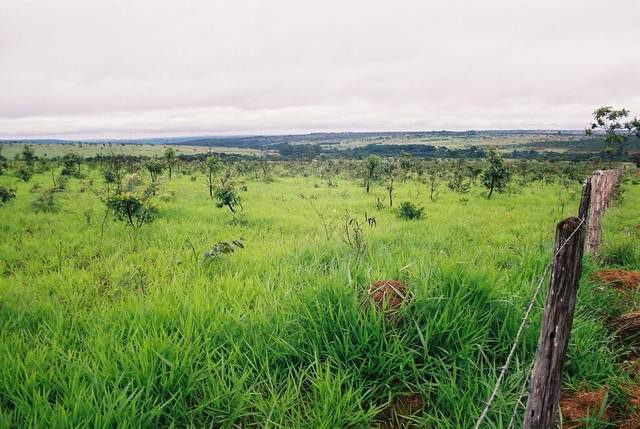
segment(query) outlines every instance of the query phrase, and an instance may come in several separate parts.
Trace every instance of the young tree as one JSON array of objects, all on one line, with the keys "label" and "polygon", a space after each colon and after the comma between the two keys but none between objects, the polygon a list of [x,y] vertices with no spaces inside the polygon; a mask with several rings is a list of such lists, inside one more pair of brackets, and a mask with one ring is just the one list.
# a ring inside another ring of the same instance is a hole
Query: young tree
[{"label": "young tree", "polygon": [[25,145],[22,151],[22,159],[24,160],[28,167],[32,167],[37,158],[34,151],[33,150],[29,145]]},{"label": "young tree", "polygon": [[241,198],[238,192],[231,168],[228,168],[223,176],[220,180],[220,184],[215,191],[215,196],[217,200],[217,207],[220,208],[227,206],[234,216],[239,208],[243,209],[241,202]]},{"label": "young tree", "polygon": [[68,153],[63,156],[62,160],[63,168],[60,174],[64,176],[73,176],[80,177],[81,173],[81,157],[73,153]]},{"label": "young tree", "polygon": [[172,175],[173,166],[174,166],[177,160],[175,151],[173,148],[169,147],[167,148],[166,148],[163,155],[169,172],[169,179],[171,179]]},{"label": "young tree", "polygon": [[152,182],[156,183],[158,179],[158,177],[162,172],[164,170],[164,166],[162,162],[156,159],[146,161],[145,166],[146,168],[150,174]]},{"label": "young tree", "polygon": [[213,198],[215,185],[214,184],[214,179],[217,174],[220,170],[222,166],[222,162],[220,160],[217,156],[209,156],[206,160],[205,164],[208,174],[208,182],[209,192],[210,198]]},{"label": "young tree", "polygon": [[488,164],[481,177],[483,185],[488,189],[487,199],[490,199],[494,190],[502,191],[511,179],[511,173],[507,167],[502,156],[493,149],[487,151],[486,160]]},{"label": "young tree", "polygon": [[381,163],[381,158],[376,155],[370,155],[364,159],[363,167],[364,181],[367,193],[369,193],[371,184],[376,178],[378,176]]},{"label": "young tree", "polygon": [[104,164],[102,173],[105,181],[109,185],[113,184],[115,187],[115,193],[118,194],[122,191],[122,183],[125,173],[125,159],[123,155],[116,155],[112,153],[108,158],[106,163]]},{"label": "young tree", "polygon": [[634,135],[640,138],[640,121],[637,117],[630,121],[622,122],[624,118],[628,117],[629,111],[625,109],[616,110],[609,106],[602,106],[593,113],[594,121],[589,128],[585,130],[587,135],[592,135],[594,130],[599,130],[604,133],[607,146],[607,151],[610,157],[610,163],[614,156],[625,156],[625,147],[630,137]]},{"label": "young tree", "polygon": [[393,208],[393,201],[394,181],[397,171],[396,164],[391,160],[384,162],[381,168],[383,174],[386,178],[387,183],[386,188],[388,194],[389,202],[389,206]]},{"label": "young tree", "polygon": [[106,201],[107,207],[112,210],[116,219],[126,222],[132,228],[137,229],[141,227],[146,223],[151,222],[157,214],[157,210],[154,204],[151,200],[152,196],[152,192],[144,192],[140,196],[132,193],[127,192],[110,196]]},{"label": "young tree", "polygon": [[4,174],[4,171],[8,168],[8,164],[7,160],[2,154],[3,145],[0,144],[0,175]]}]

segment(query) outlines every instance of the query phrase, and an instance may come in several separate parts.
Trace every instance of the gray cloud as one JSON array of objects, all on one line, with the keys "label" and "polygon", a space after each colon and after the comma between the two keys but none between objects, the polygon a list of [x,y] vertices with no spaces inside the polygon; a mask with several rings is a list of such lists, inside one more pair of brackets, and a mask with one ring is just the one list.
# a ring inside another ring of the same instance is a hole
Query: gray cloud
[{"label": "gray cloud", "polygon": [[638,47],[640,4],[637,0],[611,0],[605,4],[594,0],[485,0],[481,2],[397,0],[273,0],[268,2],[256,0],[59,0],[48,2],[32,0],[3,0],[0,25],[0,137],[123,137],[198,134],[231,134],[357,130],[508,128],[581,128],[588,122],[591,111],[603,104],[625,106],[640,116],[640,51]]}]

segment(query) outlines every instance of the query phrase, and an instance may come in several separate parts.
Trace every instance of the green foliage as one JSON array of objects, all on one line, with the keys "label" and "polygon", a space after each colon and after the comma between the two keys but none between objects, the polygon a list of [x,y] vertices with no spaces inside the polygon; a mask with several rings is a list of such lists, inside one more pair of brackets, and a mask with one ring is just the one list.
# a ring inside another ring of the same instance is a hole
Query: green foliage
[{"label": "green foliage", "polygon": [[18,178],[24,182],[26,182],[30,181],[33,175],[33,171],[32,168],[31,168],[26,165],[20,165],[16,170],[15,174]]},{"label": "green foliage", "polygon": [[500,154],[494,150],[491,150],[487,152],[486,160],[488,164],[481,176],[482,184],[487,188],[488,192],[487,199],[490,199],[494,191],[503,192],[511,179],[511,173],[505,163],[504,160]]},{"label": "green foliage", "polygon": [[629,121],[623,122],[623,119],[629,115],[629,111],[624,108],[617,110],[609,106],[604,106],[599,108],[593,113],[594,121],[586,131],[586,135],[592,135],[594,130],[598,130],[604,133],[608,152],[611,157],[624,155],[626,146],[631,136],[640,137],[640,120],[636,118]]},{"label": "green foliage", "polygon": [[380,157],[376,155],[368,155],[363,161],[362,166],[364,182],[367,194],[370,192],[370,187],[373,181],[379,176],[382,163],[382,161]]},{"label": "green foliage", "polygon": [[81,163],[82,159],[77,155],[73,153],[68,153],[63,156],[62,161],[63,167],[60,174],[64,176],[68,176],[81,177]]},{"label": "green foliage", "polygon": [[409,201],[405,201],[401,203],[399,210],[399,217],[406,220],[418,220],[423,218],[424,214],[424,208],[420,207]]},{"label": "green foliage", "polygon": [[[441,185],[438,203],[429,205],[428,222],[405,222],[389,210],[376,213],[380,226],[371,229],[364,220],[374,198],[358,190],[362,179],[361,162],[312,163],[278,161],[272,169],[278,180],[266,183],[241,161],[235,160],[236,183],[249,182],[249,191],[241,195],[252,216],[245,225],[233,225],[203,204],[203,186],[178,173],[165,187],[180,197],[163,204],[163,216],[153,228],[143,228],[134,235],[129,229],[104,220],[93,193],[81,193],[78,181],[69,180],[60,213],[42,217],[29,212],[30,185],[2,175],[0,185],[15,187],[19,195],[0,217],[0,427],[210,427],[367,428],[390,424],[388,410],[408,396],[420,397],[423,407],[394,425],[444,429],[472,427],[505,362],[537,278],[551,258],[557,193],[564,192],[568,213],[575,213],[581,184],[568,179],[565,162],[527,162],[528,183],[521,193],[505,193],[499,201],[488,201],[473,192],[464,194],[465,206],[461,207],[459,194]],[[566,389],[587,383],[597,388],[631,382],[606,321],[633,301],[592,280],[602,261],[586,256],[564,376]],[[622,262],[627,269],[639,271],[637,215],[640,205],[640,187],[628,186],[625,200],[614,204],[605,212],[603,255],[618,254],[604,262]],[[536,304],[491,413],[489,426],[506,428],[536,349],[542,300]],[[406,301],[393,319],[366,305],[368,286],[378,279],[399,279],[407,284]],[[451,178],[450,162],[420,162],[423,174],[396,176],[394,191],[397,201],[418,201],[416,190],[424,192],[430,169],[445,183]],[[237,237],[241,234],[252,240],[240,253],[232,240],[210,250],[211,263],[200,263],[212,237]],[[337,222],[344,208],[358,214],[325,236],[313,206]],[[121,180],[125,188],[135,182],[128,179],[144,166],[140,160],[128,160]],[[110,161],[107,157],[82,172],[101,185],[100,172]],[[51,174],[35,174],[33,183],[50,183]],[[579,163],[577,176],[593,169],[597,164]],[[323,186],[330,174],[339,188]],[[313,204],[296,196],[314,194]],[[214,183],[228,183],[226,173]],[[340,235],[352,245],[332,239]],[[142,199],[153,192],[135,194]]]},{"label": "green foliage", "polygon": [[24,145],[21,155],[21,159],[25,162],[27,166],[31,167],[37,159],[37,155],[36,157],[34,150],[28,145]]},{"label": "green foliage", "polygon": [[157,214],[157,209],[150,198],[149,193],[146,193],[142,196],[127,192],[110,196],[106,201],[107,207],[112,210],[116,219],[126,222],[131,227],[137,229],[141,227],[146,223],[152,222]]},{"label": "green foliage", "polygon": [[245,247],[243,240],[245,240],[242,238],[228,242],[219,242],[212,246],[210,250],[206,251],[204,254],[204,260],[209,261],[221,258],[223,255],[232,253],[239,249],[244,249]]},{"label": "green foliage", "polygon": [[164,166],[163,162],[157,159],[153,159],[146,162],[145,166],[151,177],[152,182],[157,182],[159,174],[160,176],[164,170]]},{"label": "green foliage", "polygon": [[216,204],[218,208],[228,207],[231,212],[235,214],[238,208],[242,208],[241,202],[241,198],[237,191],[235,187],[232,183],[227,183],[216,188],[214,195],[217,200]]},{"label": "green foliage", "polygon": [[33,210],[39,213],[55,213],[59,211],[62,206],[58,196],[59,192],[60,192],[57,187],[46,189],[40,193],[36,199],[32,202],[31,206]]},{"label": "green foliage", "polygon": [[216,188],[214,194],[215,199],[217,200],[216,205],[218,208],[227,207],[235,215],[239,209],[242,210],[241,198],[238,192],[238,189],[232,168],[228,168],[223,176],[220,180],[220,184]]},{"label": "green foliage", "polygon": [[4,145],[0,144],[0,175],[3,175],[8,168],[8,162],[7,158],[3,156],[2,152],[3,148],[3,146]]},{"label": "green foliage", "polygon": [[4,204],[8,202],[16,197],[16,189],[3,186],[0,186],[0,204]]},{"label": "green foliage", "polygon": [[166,148],[163,154],[164,160],[165,158],[166,165],[169,171],[169,177],[171,180],[173,168],[177,161],[176,154],[174,149],[170,147],[169,147],[167,148]]},{"label": "green foliage", "polygon": [[215,187],[214,180],[216,176],[222,168],[222,163],[218,156],[208,156],[205,162],[205,166],[208,174],[208,186],[210,199],[214,197],[214,191]]}]

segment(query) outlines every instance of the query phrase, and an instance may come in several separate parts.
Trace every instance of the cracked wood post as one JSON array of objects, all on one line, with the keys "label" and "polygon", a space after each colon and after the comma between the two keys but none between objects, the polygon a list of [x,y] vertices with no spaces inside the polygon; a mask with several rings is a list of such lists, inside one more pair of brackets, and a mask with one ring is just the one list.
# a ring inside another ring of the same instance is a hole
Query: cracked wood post
[{"label": "cracked wood post", "polygon": [[619,177],[619,172],[616,170],[595,170],[591,180],[592,191],[591,192],[591,206],[589,211],[589,215],[587,247],[587,251],[595,255],[598,253],[601,240],[601,227],[602,215],[609,204]]},{"label": "cracked wood post", "polygon": [[[585,228],[577,217],[570,217],[557,224],[550,284],[546,300],[535,362],[531,382],[531,392],[528,399],[523,425],[523,429],[551,429],[556,427],[556,418],[562,383],[562,372],[572,326],[576,297],[582,266],[582,259],[584,246]],[[588,203],[583,200],[581,204],[581,212],[584,204],[588,207]]]},{"label": "cracked wood post", "polygon": [[586,178],[583,183],[583,187],[581,197],[578,214],[578,218],[586,224],[588,223],[588,217],[590,206],[591,201],[592,185],[592,178]]}]

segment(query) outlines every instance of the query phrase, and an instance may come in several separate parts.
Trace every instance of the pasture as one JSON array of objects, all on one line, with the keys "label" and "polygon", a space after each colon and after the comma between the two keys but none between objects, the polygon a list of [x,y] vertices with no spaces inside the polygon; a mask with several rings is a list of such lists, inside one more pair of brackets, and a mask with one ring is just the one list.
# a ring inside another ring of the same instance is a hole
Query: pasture
[{"label": "pasture", "polygon": [[[487,200],[486,190],[476,183],[462,195],[442,186],[432,201],[428,185],[411,176],[394,184],[394,207],[375,207],[387,192],[383,184],[375,183],[367,194],[359,181],[341,173],[330,180],[315,174],[290,174],[277,164],[270,180],[243,174],[242,215],[235,215],[209,198],[206,173],[176,169],[172,178],[162,175],[157,200],[158,218],[136,230],[114,219],[96,192],[107,187],[100,169],[83,165],[81,178],[70,177],[54,212],[36,212],[31,205],[42,189],[52,186],[52,172],[37,173],[26,183],[8,174],[0,176],[0,185],[15,187],[17,196],[0,208],[0,427],[95,428],[156,427],[179,428],[366,428],[373,427],[472,428],[505,360],[538,277],[551,257],[555,222],[577,212],[581,183],[554,180],[515,184]],[[594,281],[592,274],[605,266],[640,270],[639,224],[640,189],[627,179],[624,194],[606,213],[602,257],[586,256],[564,381],[566,392],[607,388],[609,404],[627,404],[623,388],[634,382],[633,372],[622,365],[623,350],[607,323],[636,299]],[[506,428],[536,349],[542,301],[541,296],[485,427]],[[377,310],[366,295],[370,284],[388,278],[406,283],[406,299],[398,311]],[[401,202],[411,201],[425,209],[422,220],[406,220],[398,217]],[[216,243],[242,239],[243,248],[211,258],[203,257]],[[360,223],[361,250],[345,241],[346,216]],[[596,417],[587,427],[603,427]],[[375,227],[364,221],[375,216]],[[143,182],[151,180],[142,170]]]}]

